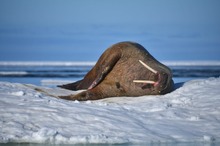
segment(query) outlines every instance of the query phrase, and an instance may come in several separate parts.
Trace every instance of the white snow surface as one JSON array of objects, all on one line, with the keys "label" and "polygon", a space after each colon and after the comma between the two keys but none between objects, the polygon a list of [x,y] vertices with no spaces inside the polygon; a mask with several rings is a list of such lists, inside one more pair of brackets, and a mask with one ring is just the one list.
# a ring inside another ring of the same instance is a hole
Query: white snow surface
[{"label": "white snow surface", "polygon": [[[220,78],[207,78],[209,79],[194,80],[184,83],[174,91],[165,95],[155,96],[129,97],[119,97],[107,98],[102,100],[81,102],[75,101],[69,101],[56,98],[34,90],[35,85],[26,85],[18,83],[0,82],[0,143],[14,142],[19,143],[41,143],[64,144],[95,143],[132,143],[165,142],[220,142]],[[57,88],[53,88],[39,87],[51,94],[63,94],[76,93]]]}]

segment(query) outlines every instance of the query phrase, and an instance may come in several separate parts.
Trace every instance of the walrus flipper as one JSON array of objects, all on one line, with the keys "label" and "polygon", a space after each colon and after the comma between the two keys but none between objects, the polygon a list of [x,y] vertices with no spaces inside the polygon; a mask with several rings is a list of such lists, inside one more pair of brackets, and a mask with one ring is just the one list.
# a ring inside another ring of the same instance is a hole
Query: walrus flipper
[{"label": "walrus flipper", "polygon": [[107,64],[109,65],[103,66],[102,72],[101,70],[100,74],[97,75],[95,79],[89,87],[88,89],[92,89],[93,88],[101,82],[105,77],[112,69],[115,64]]},{"label": "walrus flipper", "polygon": [[67,100],[73,100],[84,101],[88,100],[86,97],[86,93],[84,90],[83,92],[75,95],[72,94],[67,96],[59,96],[59,98]]},{"label": "walrus flipper", "polygon": [[113,60],[106,61],[106,63],[104,64],[99,68],[97,73],[94,78],[92,82],[90,80],[92,79],[87,79],[87,75],[83,80],[76,81],[76,82],[63,85],[59,85],[56,87],[58,87],[66,89],[75,91],[78,90],[87,89],[91,89],[93,88],[101,82],[105,77],[112,69],[116,63],[119,59],[119,56],[117,60],[117,58],[110,58]]},{"label": "walrus flipper", "polygon": [[[63,85],[58,85],[58,87],[65,88],[63,89],[76,90],[91,89],[98,85],[113,68],[120,58],[121,56],[121,50],[117,48],[112,47],[112,48],[107,49],[99,59],[94,67],[85,75],[84,79],[80,80],[76,82]],[[117,53],[114,52],[116,51]]]},{"label": "walrus flipper", "polygon": [[79,101],[94,100],[103,99],[102,93],[101,95],[99,92],[96,92],[97,88],[94,88],[94,89],[83,91],[77,94],[73,94],[65,96],[58,96],[59,98],[69,100],[75,100]]},{"label": "walrus flipper", "polygon": [[102,67],[98,67],[98,73],[91,85],[90,85],[88,89],[91,89],[98,85],[106,76],[113,68],[120,58],[120,55],[116,54],[115,56],[114,54],[110,56],[106,56],[104,57],[104,61],[101,66]]},{"label": "walrus flipper", "polygon": [[73,83],[66,84],[62,85],[58,85],[57,87],[64,88],[64,89],[73,90],[74,91],[79,90],[78,87],[78,86],[81,82],[83,80],[78,80],[80,81],[77,81]]},{"label": "walrus flipper", "polygon": [[[95,87],[104,80],[104,79],[111,71],[120,58],[120,53],[114,53],[110,55],[112,56],[102,56],[101,58],[93,68],[92,71],[87,74],[84,79],[74,83],[61,86],[63,88],[67,87],[66,88],[66,89],[70,88],[71,90],[75,89],[75,88],[79,90],[81,86],[87,86],[90,81],[91,78],[87,78],[92,76],[87,75],[91,73],[94,71],[96,72],[96,76],[93,77],[94,79],[91,84],[88,88],[89,90],[73,95],[64,96],[60,96],[58,97],[63,99],[70,100],[76,100],[80,101],[91,100],[95,100],[102,99],[102,96],[99,95],[101,94],[97,94],[93,93]],[[100,65],[101,63],[101,67]]]}]

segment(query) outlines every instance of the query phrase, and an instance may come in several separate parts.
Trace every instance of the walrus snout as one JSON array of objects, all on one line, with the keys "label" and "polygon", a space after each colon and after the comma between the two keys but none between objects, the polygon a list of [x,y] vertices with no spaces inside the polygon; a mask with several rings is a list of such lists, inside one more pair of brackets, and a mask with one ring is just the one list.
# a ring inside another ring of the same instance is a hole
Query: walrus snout
[{"label": "walrus snout", "polygon": [[157,89],[159,93],[160,95],[164,89],[165,90],[168,78],[168,75],[165,73],[164,72],[160,73],[156,72],[158,73],[156,75],[158,80],[153,84],[156,89],[157,87]]},{"label": "walrus snout", "polygon": [[159,72],[157,73],[158,75],[158,79],[155,83],[154,86],[157,90],[159,94],[164,94],[170,92],[172,90],[173,82],[169,75],[167,73],[163,72]]}]

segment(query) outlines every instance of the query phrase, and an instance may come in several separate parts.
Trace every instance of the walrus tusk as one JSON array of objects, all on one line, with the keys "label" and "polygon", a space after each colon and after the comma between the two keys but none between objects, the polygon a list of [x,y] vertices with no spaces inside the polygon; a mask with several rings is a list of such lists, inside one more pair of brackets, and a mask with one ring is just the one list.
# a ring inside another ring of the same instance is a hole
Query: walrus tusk
[{"label": "walrus tusk", "polygon": [[155,74],[157,74],[157,71],[152,68],[140,60],[139,61],[140,63],[149,70]]},{"label": "walrus tusk", "polygon": [[133,82],[138,83],[142,83],[155,84],[156,82],[155,81],[145,80],[133,80]]}]

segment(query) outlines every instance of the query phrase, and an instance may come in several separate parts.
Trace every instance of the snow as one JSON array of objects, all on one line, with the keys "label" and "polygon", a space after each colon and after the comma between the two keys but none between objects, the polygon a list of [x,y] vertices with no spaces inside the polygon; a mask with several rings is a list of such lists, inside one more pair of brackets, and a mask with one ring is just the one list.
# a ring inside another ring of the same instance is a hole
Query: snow
[{"label": "snow", "polygon": [[[26,85],[18,83],[0,82],[0,143],[16,142],[17,143],[42,143],[65,144],[100,143],[130,143],[185,142],[206,142],[211,143],[220,141],[220,78],[206,78],[208,79],[193,80],[183,83],[176,84],[177,89],[169,94],[159,96],[125,97],[121,97],[107,98],[102,100],[81,102],[75,101],[68,101],[52,97],[54,95],[76,93],[76,92],[57,88],[39,87],[32,85]],[[40,88],[50,94],[47,94],[34,90],[34,88]]]}]

